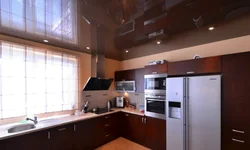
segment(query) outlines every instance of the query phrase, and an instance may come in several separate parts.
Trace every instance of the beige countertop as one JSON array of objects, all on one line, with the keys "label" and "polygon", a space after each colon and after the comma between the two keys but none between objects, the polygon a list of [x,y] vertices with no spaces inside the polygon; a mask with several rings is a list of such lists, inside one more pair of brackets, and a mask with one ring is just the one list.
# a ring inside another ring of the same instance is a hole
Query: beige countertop
[{"label": "beige countertop", "polygon": [[82,114],[78,116],[72,115],[66,115],[55,117],[53,118],[40,120],[36,126],[36,128],[24,131],[13,133],[8,133],[8,129],[16,125],[24,124],[26,123],[17,123],[2,125],[0,125],[0,140],[2,140],[14,137],[31,133],[47,129],[55,127],[73,123],[89,119],[115,113],[120,112],[130,113],[132,114],[144,116],[145,115],[138,110],[130,108],[114,108],[112,112],[108,112],[103,114],[98,114],[90,113]]}]

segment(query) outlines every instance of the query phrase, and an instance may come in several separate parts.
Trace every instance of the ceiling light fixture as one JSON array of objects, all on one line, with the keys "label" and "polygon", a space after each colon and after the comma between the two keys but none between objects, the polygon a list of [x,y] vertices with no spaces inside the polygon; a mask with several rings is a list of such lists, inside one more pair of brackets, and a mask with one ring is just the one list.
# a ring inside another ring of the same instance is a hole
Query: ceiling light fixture
[{"label": "ceiling light fixture", "polygon": [[89,50],[90,48],[91,47],[87,47],[85,48]]},{"label": "ceiling light fixture", "polygon": [[130,51],[127,50],[124,52],[128,53]]},{"label": "ceiling light fixture", "polygon": [[161,43],[161,41],[157,41],[157,44],[160,45]]},{"label": "ceiling light fixture", "polygon": [[46,43],[50,42],[47,40],[46,40],[42,40]]},{"label": "ceiling light fixture", "polygon": [[209,27],[210,32],[211,31],[215,29],[215,27]]}]

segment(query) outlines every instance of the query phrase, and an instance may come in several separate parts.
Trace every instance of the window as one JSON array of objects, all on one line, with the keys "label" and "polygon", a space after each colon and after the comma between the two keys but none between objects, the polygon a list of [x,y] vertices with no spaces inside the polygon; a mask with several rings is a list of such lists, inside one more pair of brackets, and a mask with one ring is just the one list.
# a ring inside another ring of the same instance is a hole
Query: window
[{"label": "window", "polygon": [[76,39],[76,0],[1,0],[1,12],[0,10],[1,16],[1,26],[10,28],[18,30],[37,35],[39,35],[60,40],[64,42],[68,42],[76,44],[77,40]]},{"label": "window", "polygon": [[77,108],[78,102],[78,60],[77,56],[48,50],[44,50],[31,47],[4,42],[0,42],[0,46],[1,50],[0,55],[0,119],[23,116],[30,114],[37,114],[70,110]]}]

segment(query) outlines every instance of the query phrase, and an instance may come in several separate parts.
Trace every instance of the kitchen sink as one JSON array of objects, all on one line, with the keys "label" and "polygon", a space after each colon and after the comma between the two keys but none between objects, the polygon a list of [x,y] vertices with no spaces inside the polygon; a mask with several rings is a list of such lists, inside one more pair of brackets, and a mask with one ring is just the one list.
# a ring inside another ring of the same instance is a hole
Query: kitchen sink
[{"label": "kitchen sink", "polygon": [[12,133],[19,132],[27,130],[34,129],[36,126],[33,124],[19,124],[21,125],[17,125],[12,127],[8,129],[8,133]]}]

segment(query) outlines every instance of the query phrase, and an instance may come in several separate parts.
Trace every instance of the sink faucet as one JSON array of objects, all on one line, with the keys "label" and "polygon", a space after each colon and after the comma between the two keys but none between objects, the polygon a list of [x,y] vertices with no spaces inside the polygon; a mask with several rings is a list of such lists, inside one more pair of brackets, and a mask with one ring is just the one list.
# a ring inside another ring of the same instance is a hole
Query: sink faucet
[{"label": "sink faucet", "polygon": [[33,121],[35,125],[36,124],[38,123],[38,120],[36,116],[35,115],[34,119],[28,118],[25,119],[28,121]]}]

